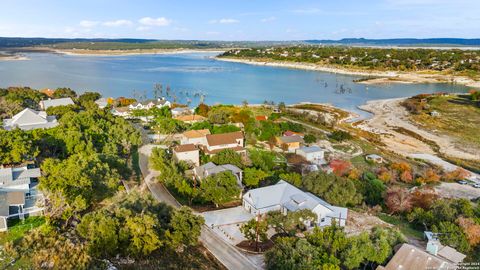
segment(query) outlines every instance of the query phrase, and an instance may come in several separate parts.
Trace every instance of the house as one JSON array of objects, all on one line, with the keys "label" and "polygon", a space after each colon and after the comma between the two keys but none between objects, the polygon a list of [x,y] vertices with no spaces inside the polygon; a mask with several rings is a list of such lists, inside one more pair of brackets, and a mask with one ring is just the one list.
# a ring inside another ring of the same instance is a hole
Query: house
[{"label": "house", "polygon": [[55,91],[56,90],[49,89],[51,88],[47,88],[40,91],[40,92],[48,96],[48,97],[52,97]]},{"label": "house", "polygon": [[220,134],[209,134],[205,136],[206,140],[206,144],[201,145],[202,151],[207,155],[213,155],[225,149],[231,149],[236,152],[241,154],[245,154],[246,150],[244,147],[244,137],[243,132],[239,131],[235,132],[232,132]]},{"label": "house", "polygon": [[195,166],[199,166],[200,165],[199,156],[199,150],[196,145],[192,144],[182,144],[184,145],[179,145],[174,148],[173,151],[173,157],[177,162],[182,161],[184,161]]},{"label": "house", "polygon": [[217,165],[212,162],[194,168],[194,174],[195,178],[201,181],[209,176],[210,176],[223,172],[228,171],[232,173],[235,177],[237,179],[237,183],[239,187],[243,188],[242,179],[243,181],[243,171],[239,168],[236,166],[231,164]]},{"label": "house", "polygon": [[26,215],[34,215],[43,212],[43,207],[36,206],[43,201],[43,195],[37,191],[36,187],[38,182],[37,179],[40,175],[40,168],[30,169],[26,167],[21,167],[17,168],[0,168],[0,231],[4,231],[8,230],[7,218],[19,218],[23,219]]},{"label": "house", "polygon": [[46,111],[37,111],[27,108],[22,111],[14,116],[10,119],[3,119],[3,128],[6,130],[11,130],[17,128],[24,130],[31,130],[41,128],[50,128],[54,127],[58,125],[58,123],[55,116],[47,116]]},{"label": "house", "polygon": [[439,117],[440,115],[440,113],[439,112],[434,110],[435,111],[431,111],[430,114],[430,116],[435,117]]},{"label": "house", "polygon": [[128,108],[131,110],[147,110],[151,109],[155,107],[159,108],[166,107],[171,107],[171,103],[168,101],[162,98],[156,100],[154,99],[152,99],[146,100],[142,102],[136,102],[129,105]]},{"label": "house", "polygon": [[426,239],[428,240],[426,250],[429,253],[435,256],[437,256],[447,260],[452,263],[457,264],[461,263],[467,256],[459,252],[453,248],[448,246],[443,246],[438,238],[438,234],[429,231],[425,231],[424,234]]},{"label": "house", "polygon": [[370,154],[368,155],[364,158],[368,161],[376,163],[383,163],[385,160],[380,156],[376,154]]},{"label": "house", "polygon": [[299,136],[298,135],[294,135],[292,136],[286,136],[276,137],[276,141],[277,145],[286,151],[290,152],[294,152],[296,149],[300,148],[300,144],[303,143],[303,139]]},{"label": "house", "polygon": [[171,110],[172,116],[173,118],[183,115],[188,115],[193,113],[194,111],[194,110],[187,107],[177,107]]},{"label": "house", "polygon": [[288,130],[289,131],[285,131],[283,134],[283,136],[294,136],[296,135],[301,137],[302,139],[304,136],[304,134],[302,133],[292,131]]},{"label": "house", "polygon": [[258,121],[266,121],[268,120],[268,116],[262,115],[258,115],[260,116],[256,116],[255,119]]},{"label": "house", "polygon": [[309,225],[322,226],[330,226],[334,221],[341,226],[345,226],[347,218],[348,212],[347,208],[333,206],[319,198],[308,192],[304,192],[281,179],[277,184],[261,188],[253,189],[244,194],[242,204],[247,211],[255,215],[261,215],[273,211],[280,211],[285,214],[290,211],[294,211],[306,209],[311,210],[317,217],[313,224]]},{"label": "house", "polygon": [[95,102],[100,109],[103,109],[109,105],[108,99],[106,98],[99,98],[101,99],[97,99]]},{"label": "house", "polygon": [[183,133],[182,132],[180,144],[184,144],[205,145],[207,144],[206,135],[210,135],[210,131],[207,129],[204,129],[200,130],[190,130]]},{"label": "house", "polygon": [[186,123],[191,124],[204,121],[206,120],[206,118],[200,115],[195,115],[196,114],[192,115],[182,115],[175,118],[173,118],[177,120]]},{"label": "house", "polygon": [[117,108],[112,108],[111,113],[116,116],[127,118],[130,117],[130,111],[129,107],[115,107]]},{"label": "house", "polygon": [[396,252],[394,256],[389,261],[386,266],[379,266],[375,269],[379,270],[418,269],[439,269],[443,270],[456,269],[455,265],[450,262],[449,261],[437,256],[435,256],[419,248],[409,244],[402,244],[400,248]]},{"label": "house", "polygon": [[318,146],[314,145],[314,146],[305,147],[301,147],[295,150],[295,153],[300,156],[302,156],[306,160],[312,163],[321,165],[326,163],[324,156],[325,151],[321,148]]},{"label": "house", "polygon": [[42,110],[46,110],[50,107],[63,106],[74,105],[74,104],[73,100],[69,97],[68,98],[64,98],[54,99],[49,98],[48,100],[44,100],[40,101],[39,105]]}]

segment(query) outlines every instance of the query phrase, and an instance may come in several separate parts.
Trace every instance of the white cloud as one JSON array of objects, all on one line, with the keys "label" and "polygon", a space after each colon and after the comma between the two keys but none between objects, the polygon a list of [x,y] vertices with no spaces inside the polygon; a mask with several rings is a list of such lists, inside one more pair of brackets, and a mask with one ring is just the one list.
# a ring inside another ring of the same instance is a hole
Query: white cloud
[{"label": "white cloud", "polygon": [[315,8],[308,8],[306,9],[299,9],[293,10],[294,13],[305,14],[316,14],[321,12],[321,9]]},{"label": "white cloud", "polygon": [[78,24],[82,27],[88,28],[93,27],[99,24],[99,23],[100,22],[96,21],[83,20]]},{"label": "white cloud", "polygon": [[128,20],[120,19],[121,20],[107,21],[102,23],[102,25],[110,27],[130,26],[133,24],[132,22]]},{"label": "white cloud", "polygon": [[230,24],[239,23],[240,21],[235,19],[229,18],[224,18],[217,20],[213,20],[209,21],[209,23],[214,24]]},{"label": "white cloud", "polygon": [[270,22],[276,20],[276,17],[272,16],[270,17],[269,17],[261,19],[261,22]]},{"label": "white cloud", "polygon": [[136,30],[141,32],[142,31],[147,31],[151,29],[151,27],[147,26],[138,26],[136,29]]},{"label": "white cloud", "polygon": [[152,26],[166,26],[170,25],[172,21],[164,17],[155,18],[147,17],[143,17],[145,18],[141,18],[138,22],[143,25]]}]

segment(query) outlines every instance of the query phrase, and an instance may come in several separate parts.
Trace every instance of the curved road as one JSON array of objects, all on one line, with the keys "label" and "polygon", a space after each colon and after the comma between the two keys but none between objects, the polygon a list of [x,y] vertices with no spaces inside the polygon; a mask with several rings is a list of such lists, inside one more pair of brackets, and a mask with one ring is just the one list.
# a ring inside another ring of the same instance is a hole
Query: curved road
[{"label": "curved road", "polygon": [[[246,255],[244,254],[234,247],[227,243],[213,232],[208,226],[203,225],[201,233],[200,240],[203,244],[226,268],[231,269],[253,270],[262,269],[263,262],[262,257]],[[139,165],[146,184],[152,194],[157,200],[168,204],[175,208],[177,208],[181,206],[162,184],[154,181],[159,172],[152,170],[150,170],[148,160],[151,153],[152,149],[159,146],[149,144],[142,146],[139,150]]]}]

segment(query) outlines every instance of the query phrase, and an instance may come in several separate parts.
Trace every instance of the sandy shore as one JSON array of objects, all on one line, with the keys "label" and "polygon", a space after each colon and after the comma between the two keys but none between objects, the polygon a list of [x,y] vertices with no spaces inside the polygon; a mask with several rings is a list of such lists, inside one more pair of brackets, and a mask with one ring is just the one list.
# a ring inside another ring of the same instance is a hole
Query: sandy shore
[{"label": "sandy shore", "polygon": [[396,99],[390,99],[369,101],[364,105],[358,107],[373,114],[373,117],[364,121],[356,127],[358,128],[381,135],[381,139],[388,149],[404,156],[410,156],[413,154],[421,153],[435,155],[436,153],[429,144],[405,133],[399,132],[399,128],[415,133],[427,140],[435,142],[439,146],[439,150],[443,155],[456,158],[474,160],[480,160],[480,152],[474,149],[463,149],[456,143],[454,139],[447,136],[435,134],[420,128],[412,123],[408,118],[409,113],[399,104],[406,98],[400,98]]},{"label": "sandy shore", "polygon": [[224,58],[215,58],[220,61],[224,61],[242,63],[255,65],[289,68],[307,70],[311,70],[334,73],[367,77],[367,79],[357,82],[363,84],[379,84],[402,83],[408,84],[417,83],[454,83],[463,84],[469,87],[476,87],[480,88],[480,81],[476,81],[467,77],[461,76],[453,76],[437,74],[418,73],[410,72],[382,71],[372,71],[356,70],[305,63],[269,61],[259,61],[248,59]]},{"label": "sandy shore", "polygon": [[21,55],[0,55],[0,61],[20,61],[29,60],[29,58],[25,56]]},{"label": "sandy shore", "polygon": [[68,55],[83,56],[114,56],[137,55],[145,55],[168,54],[173,54],[196,53],[203,53],[208,52],[221,54],[226,50],[212,49],[199,50],[193,49],[145,49],[123,50],[97,50],[75,49],[65,50],[55,49],[51,49],[51,51],[56,53]]}]

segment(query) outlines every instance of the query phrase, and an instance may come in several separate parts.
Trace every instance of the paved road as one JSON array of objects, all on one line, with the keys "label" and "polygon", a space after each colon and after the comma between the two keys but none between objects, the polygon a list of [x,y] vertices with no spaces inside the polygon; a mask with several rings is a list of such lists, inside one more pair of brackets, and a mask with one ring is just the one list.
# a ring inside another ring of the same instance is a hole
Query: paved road
[{"label": "paved road", "polygon": [[[200,240],[203,244],[223,265],[229,269],[253,270],[262,269],[263,261],[262,256],[254,255],[255,256],[247,255],[247,256],[234,247],[227,243],[213,232],[208,226],[204,225],[201,232]],[[139,162],[140,168],[144,177],[144,181],[154,197],[158,200],[166,203],[176,208],[181,206],[162,184],[154,181],[159,172],[149,169],[148,164],[148,159],[153,148],[157,146],[153,145],[144,145],[139,150]]]}]

